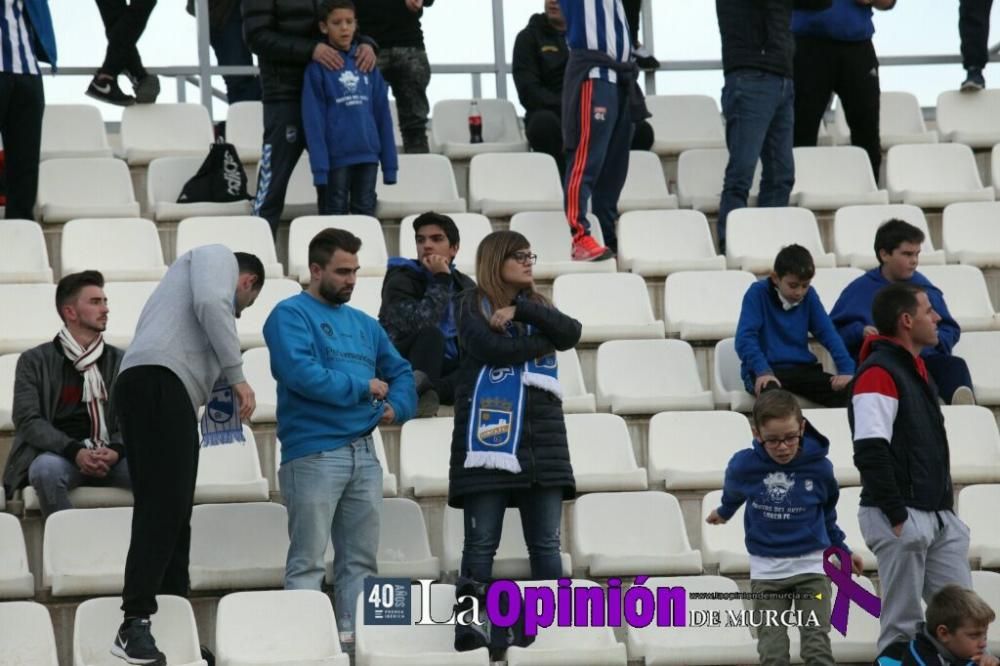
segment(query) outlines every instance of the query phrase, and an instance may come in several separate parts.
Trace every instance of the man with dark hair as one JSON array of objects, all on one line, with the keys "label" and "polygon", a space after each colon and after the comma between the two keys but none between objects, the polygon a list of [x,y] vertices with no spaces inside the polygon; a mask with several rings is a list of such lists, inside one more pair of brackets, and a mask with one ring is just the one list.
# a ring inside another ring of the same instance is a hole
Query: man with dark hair
[{"label": "man with dark hair", "polygon": [[448,216],[431,212],[418,216],[412,224],[419,258],[391,257],[383,284],[379,321],[399,351],[413,366],[419,401],[417,416],[434,416],[439,404],[452,405],[460,363],[455,316],[455,299],[462,291],[475,287],[475,282],[455,268],[454,259],[459,250],[459,231],[453,220]]},{"label": "man with dark hair", "polygon": [[349,305],[359,267],[357,255],[362,241],[348,231],[330,228],[319,232],[309,244],[310,285],[304,292],[278,303],[264,324],[264,337],[270,353],[272,374],[276,378],[279,420],[277,434],[281,444],[280,488],[288,513],[290,542],[285,571],[285,589],[321,589],[325,573],[324,553],[332,538],[334,550],[334,604],[341,643],[347,653],[353,653],[356,603],[366,576],[376,575],[383,474],[371,434],[379,424],[405,423],[413,414],[416,398],[411,367],[402,359],[376,320]]},{"label": "man with dark hair", "polygon": [[940,320],[936,344],[923,348],[921,354],[942,398],[951,404],[974,404],[971,376],[965,360],[952,354],[952,350],[958,342],[961,331],[959,325],[949,313],[942,292],[917,270],[924,233],[918,228],[902,220],[891,219],[879,227],[875,235],[874,249],[880,265],[852,281],[843,291],[831,311],[831,318],[852,357],[857,359],[865,337],[877,334],[877,328],[872,319],[872,302],[877,291],[890,283],[912,284],[924,290]]},{"label": "man with dark hair", "polygon": [[929,601],[937,591],[949,582],[972,588],[968,559],[969,529],[954,513],[948,439],[938,397],[921,352],[938,344],[938,324],[941,320],[924,288],[899,282],[883,287],[873,298],[872,313],[878,332],[865,338],[848,412],[854,446],[854,462],[862,477],[859,522],[863,538],[877,558],[879,577],[884,591],[880,620],[879,652],[895,641],[911,639],[922,619],[920,600]]},{"label": "man with dark hair", "polygon": [[78,486],[110,486],[130,488],[130,481],[114,401],[109,400],[122,357],[121,350],[104,342],[102,334],[106,328],[109,309],[103,289],[103,276],[96,270],[63,276],[56,289],[56,309],[65,326],[53,340],[22,353],[16,365],[13,403],[14,443],[4,473],[3,484],[8,495],[29,483],[36,491],[43,518],[59,510],[72,508],[69,493]]},{"label": "man with dark hair", "polygon": [[113,642],[111,653],[132,664],[166,664],[151,634],[149,617],[157,612],[156,594],[187,595],[189,588],[190,521],[199,456],[198,409],[205,407],[200,427],[204,443],[211,445],[243,440],[241,421],[249,419],[255,408],[255,394],[245,379],[235,319],[257,299],[264,282],[264,268],[257,256],[230,250],[221,244],[196,247],[176,259],[144,305],[132,342],[123,359],[115,392],[133,485],[134,503],[130,545],[124,574],[123,603],[124,620]]}]

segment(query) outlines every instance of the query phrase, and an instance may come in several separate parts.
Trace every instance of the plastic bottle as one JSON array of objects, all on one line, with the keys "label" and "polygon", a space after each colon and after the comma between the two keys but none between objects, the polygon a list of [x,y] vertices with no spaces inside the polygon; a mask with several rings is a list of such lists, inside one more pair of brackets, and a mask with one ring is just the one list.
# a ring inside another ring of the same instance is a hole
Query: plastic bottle
[{"label": "plastic bottle", "polygon": [[482,122],[482,117],[476,100],[472,100],[470,105],[468,122],[469,126],[470,143],[476,144],[483,143]]}]

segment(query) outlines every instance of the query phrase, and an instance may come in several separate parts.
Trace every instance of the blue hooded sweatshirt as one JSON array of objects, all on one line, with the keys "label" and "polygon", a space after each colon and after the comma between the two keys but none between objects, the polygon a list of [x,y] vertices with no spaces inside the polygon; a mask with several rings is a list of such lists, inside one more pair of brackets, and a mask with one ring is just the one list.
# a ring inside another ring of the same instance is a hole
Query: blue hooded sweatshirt
[{"label": "blue hooded sweatshirt", "polygon": [[792,16],[792,32],[798,37],[813,37],[841,41],[865,41],[871,39],[875,31],[872,19],[873,7],[858,4],[857,0],[834,0],[829,8],[822,10],[794,10]]},{"label": "blue hooded sweatshirt", "polygon": [[329,70],[314,60],[306,67],[302,98],[302,115],[314,185],[327,185],[329,170],[359,164],[381,163],[384,184],[393,184],[397,181],[398,162],[386,83],[377,68],[366,74],[358,69],[355,57],[356,44],[347,53],[341,52],[345,65],[339,70]]},{"label": "blue hooded sweatshirt", "polygon": [[782,465],[772,460],[758,440],[753,441],[752,448],[744,449],[733,455],[726,469],[722,500],[716,512],[728,521],[743,503],[747,503],[744,515],[745,541],[747,550],[751,555],[776,558],[792,558],[823,550],[832,545],[851,552],[845,543],[845,535],[836,523],[836,505],[839,498],[839,487],[835,478],[832,464],[827,457],[830,442],[807,422],[805,434],[801,441],[799,454],[789,463]]}]

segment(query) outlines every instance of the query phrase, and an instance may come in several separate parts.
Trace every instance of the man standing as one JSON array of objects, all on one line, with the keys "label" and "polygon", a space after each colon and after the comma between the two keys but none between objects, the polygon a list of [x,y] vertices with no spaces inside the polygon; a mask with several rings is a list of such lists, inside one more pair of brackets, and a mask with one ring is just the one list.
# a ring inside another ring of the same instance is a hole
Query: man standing
[{"label": "man standing", "polygon": [[923,617],[920,600],[928,601],[944,585],[955,582],[965,588],[973,587],[968,563],[969,529],[954,513],[948,441],[938,397],[920,354],[924,348],[936,346],[938,316],[925,292],[912,284],[896,283],[882,288],[873,301],[872,314],[879,335],[866,338],[848,412],[854,444],[854,460],[863,480],[858,521],[865,541],[877,558],[883,598],[878,646],[880,652],[893,642],[911,639]]},{"label": "man standing", "polygon": [[63,276],[56,289],[56,309],[65,325],[55,338],[20,355],[15,374],[13,416],[15,431],[13,447],[4,471],[4,485],[9,495],[29,482],[36,491],[43,518],[57,511],[72,508],[68,492],[79,486],[101,486],[130,487],[129,473],[113,401],[109,400],[123,354],[121,350],[105,343],[102,334],[106,328],[109,309],[103,289],[103,276],[96,270]]},{"label": "man standing", "polygon": [[264,283],[264,268],[258,257],[214,244],[195,248],[176,259],[143,308],[134,337],[124,357],[115,392],[130,469],[134,499],[131,539],[124,575],[123,604],[124,619],[110,651],[129,663],[162,666],[166,663],[151,634],[149,617],[157,611],[156,594],[187,595],[189,587],[190,522],[199,455],[197,412],[207,404],[201,427],[205,439],[220,444],[242,438],[241,420],[249,419],[255,408],[254,392],[244,378],[235,318],[254,303]]},{"label": "man standing", "polygon": [[[115,105],[128,106],[137,103],[154,103],[160,91],[159,78],[154,74],[149,74],[143,64],[137,47],[137,43],[145,29],[149,18],[156,4],[156,0],[96,0],[108,41],[104,61],[91,81],[85,93],[92,98]],[[135,96],[125,94],[118,85],[118,76],[124,73],[133,85]]]},{"label": "man standing", "polygon": [[993,0],[959,0],[959,29],[963,66],[966,71],[966,78],[959,89],[963,92],[976,92],[986,87],[983,72],[989,60],[988,43],[991,11]]},{"label": "man standing", "polygon": [[377,459],[371,434],[379,424],[402,423],[414,415],[415,391],[410,365],[400,356],[376,320],[347,304],[355,287],[361,241],[348,231],[330,228],[318,233],[309,244],[310,283],[306,291],[278,303],[263,326],[277,387],[278,436],[282,445],[279,481],[288,512],[290,544],[286,564],[285,589],[321,589],[325,571],[324,553],[332,538],[334,550],[334,602],[341,642],[346,652],[353,653],[356,603],[367,576],[376,574],[382,492],[382,470]]}]

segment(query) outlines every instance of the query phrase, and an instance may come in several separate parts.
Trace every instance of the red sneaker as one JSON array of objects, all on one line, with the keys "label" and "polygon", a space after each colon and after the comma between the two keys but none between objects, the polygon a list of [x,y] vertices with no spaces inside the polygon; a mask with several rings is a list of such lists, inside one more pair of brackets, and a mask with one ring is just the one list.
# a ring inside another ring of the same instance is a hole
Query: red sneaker
[{"label": "red sneaker", "polygon": [[572,248],[572,259],[576,261],[600,261],[612,258],[614,254],[610,249],[600,245],[590,234],[585,234],[573,239]]}]

